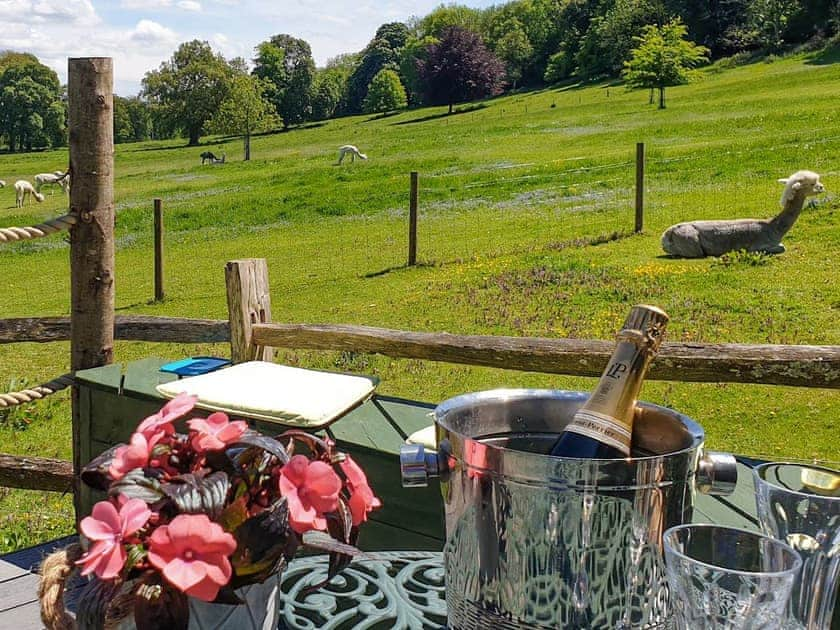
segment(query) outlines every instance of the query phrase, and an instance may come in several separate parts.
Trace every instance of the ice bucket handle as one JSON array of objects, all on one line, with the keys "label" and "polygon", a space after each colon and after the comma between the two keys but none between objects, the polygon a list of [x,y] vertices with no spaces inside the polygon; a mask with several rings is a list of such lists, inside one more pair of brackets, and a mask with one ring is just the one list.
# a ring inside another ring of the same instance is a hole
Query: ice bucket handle
[{"label": "ice bucket handle", "polygon": [[441,456],[437,451],[427,452],[422,444],[403,444],[400,449],[400,463],[402,486],[406,488],[413,487],[424,487],[428,486],[429,477],[438,477],[442,472]]},{"label": "ice bucket handle", "polygon": [[733,493],[737,484],[738,475],[737,462],[734,456],[728,453],[712,451],[704,451],[699,460],[696,471],[696,487],[698,491],[710,495],[729,495]]}]

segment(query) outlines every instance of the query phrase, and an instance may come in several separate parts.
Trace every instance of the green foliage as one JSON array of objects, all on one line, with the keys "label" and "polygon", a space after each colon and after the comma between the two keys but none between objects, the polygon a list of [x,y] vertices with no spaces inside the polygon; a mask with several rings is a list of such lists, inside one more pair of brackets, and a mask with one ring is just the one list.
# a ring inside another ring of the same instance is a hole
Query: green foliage
[{"label": "green foliage", "polygon": [[286,128],[309,120],[312,114],[312,86],[315,75],[315,66],[310,47],[306,41],[284,34],[272,36],[269,41],[263,42],[257,47],[258,53],[255,63],[254,74],[269,83],[266,96],[274,105]]},{"label": "green foliage", "polygon": [[522,78],[526,64],[533,54],[533,48],[520,22],[514,18],[506,25],[504,35],[497,41],[494,49],[496,54],[505,64],[507,78],[514,89],[518,81]]},{"label": "green foliage", "polygon": [[402,49],[408,41],[409,33],[405,23],[385,23],[378,29],[373,39],[360,54],[360,62],[348,79],[347,90],[347,112],[357,113],[361,111],[367,93],[367,89],[374,77],[380,70],[387,68],[398,69],[400,62]]},{"label": "green foliage", "polygon": [[745,249],[741,249],[724,254],[713,261],[713,265],[722,267],[745,266],[751,267],[768,265],[773,257],[765,253],[748,251]]},{"label": "green foliage", "polygon": [[656,0],[618,0],[601,16],[596,16],[590,23],[576,57],[577,68],[576,73],[582,78],[593,78],[603,76],[615,76],[619,75],[634,46],[634,37],[639,35],[646,24],[661,23],[661,7]]},{"label": "green foliage", "polygon": [[66,143],[66,106],[61,99],[62,92],[58,77],[54,71],[42,64],[31,54],[8,52],[0,54],[0,132],[5,138],[11,152],[62,145]]},{"label": "green foliage", "polygon": [[445,30],[451,27],[458,27],[475,32],[482,32],[483,15],[481,10],[457,4],[441,4],[420,20],[417,31],[420,37],[430,37],[439,40]]},{"label": "green foliage", "polygon": [[423,103],[423,86],[418,67],[418,63],[422,63],[427,60],[429,47],[433,44],[437,44],[439,40],[431,36],[416,37],[411,36],[400,53],[399,73],[407,94],[409,105],[419,105]]},{"label": "green foliage", "polygon": [[406,92],[396,72],[389,69],[383,69],[374,77],[369,86],[363,105],[364,113],[384,113],[406,107],[407,103]]},{"label": "green foliage", "polygon": [[708,49],[686,40],[687,27],[680,20],[673,20],[663,26],[649,25],[644,27],[642,35],[634,38],[638,45],[632,52],[631,59],[625,62],[624,76],[629,87],[636,88],[658,89],[660,94],[659,105],[661,109],[665,108],[665,88],[688,83],[691,69],[707,60]]},{"label": "green foliage", "polygon": [[170,59],[162,63],[159,69],[147,72],[142,81],[144,97],[155,106],[163,128],[182,131],[187,135],[190,147],[197,145],[201,136],[206,132],[205,127],[227,96],[231,72],[231,68],[222,56],[214,52],[207,41],[192,40],[181,44]]},{"label": "green foliage", "polygon": [[242,135],[244,143],[244,161],[250,160],[250,140],[253,133],[270,129],[278,123],[274,106],[265,96],[268,86],[266,81],[239,70],[232,78],[227,96],[209,123],[210,129],[217,133]]},{"label": "green foliage", "polygon": [[748,6],[748,23],[755,34],[755,40],[758,45],[771,52],[777,52],[781,51],[785,42],[784,37],[789,23],[796,14],[801,11],[801,3],[796,0],[751,0]]},{"label": "green foliage", "polygon": [[136,142],[147,140],[151,138],[152,132],[151,114],[148,105],[137,97],[126,98],[114,95],[114,137],[115,143]]}]

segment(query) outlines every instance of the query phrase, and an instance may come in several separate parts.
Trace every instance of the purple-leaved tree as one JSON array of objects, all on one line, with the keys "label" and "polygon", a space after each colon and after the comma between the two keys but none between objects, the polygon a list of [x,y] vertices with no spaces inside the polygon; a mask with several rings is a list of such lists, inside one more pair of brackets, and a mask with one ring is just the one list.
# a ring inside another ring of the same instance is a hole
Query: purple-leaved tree
[{"label": "purple-leaved tree", "polygon": [[477,99],[501,93],[505,69],[504,64],[486,47],[480,35],[464,28],[454,26],[445,29],[442,33],[439,42],[429,45],[427,58],[417,61],[419,75],[427,101],[433,104],[447,104],[451,115],[455,103]]}]

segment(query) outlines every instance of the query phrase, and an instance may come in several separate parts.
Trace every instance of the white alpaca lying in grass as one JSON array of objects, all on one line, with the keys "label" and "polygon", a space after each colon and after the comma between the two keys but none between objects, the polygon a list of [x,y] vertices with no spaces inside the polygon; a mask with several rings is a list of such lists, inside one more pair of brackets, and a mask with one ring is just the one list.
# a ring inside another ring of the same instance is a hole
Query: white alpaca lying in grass
[{"label": "white alpaca lying in grass", "polygon": [[[29,195],[34,196],[37,201],[41,203],[44,199],[44,196],[35,190],[32,184],[26,180],[19,180],[15,182],[14,186],[16,193],[16,207],[23,207],[26,196]],[[29,201],[31,205],[31,196]]]},{"label": "white alpaca lying in grass", "polygon": [[43,186],[48,185],[59,185],[65,193],[69,190],[70,181],[68,176],[68,172],[58,171],[51,173],[40,173],[35,176],[35,190],[40,193]]},{"label": "white alpaca lying in grass", "polygon": [[794,224],[802,210],[807,196],[819,194],[825,191],[817,173],[801,170],[786,178],[777,181],[786,184],[780,202],[784,210],[772,219],[748,219],[696,221],[680,223],[670,227],[663,233],[661,243],[664,251],[673,256],[689,258],[699,258],[709,256],[720,256],[728,252],[740,250],[777,254],[784,252],[785,248],[781,240]]},{"label": "white alpaca lying in grass", "polygon": [[359,151],[357,147],[353,145],[344,145],[339,148],[339,154],[337,164],[341,164],[344,158],[347,154],[351,154],[351,162],[354,162],[357,155],[361,160],[366,160],[367,156]]}]

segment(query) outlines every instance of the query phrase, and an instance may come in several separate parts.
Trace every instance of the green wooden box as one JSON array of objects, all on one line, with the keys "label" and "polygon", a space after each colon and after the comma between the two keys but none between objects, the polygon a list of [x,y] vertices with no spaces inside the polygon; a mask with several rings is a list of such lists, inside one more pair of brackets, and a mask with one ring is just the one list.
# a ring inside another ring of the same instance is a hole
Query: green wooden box
[{"label": "green wooden box", "polygon": [[[438,482],[432,479],[428,488],[402,489],[398,451],[407,436],[433,422],[431,415],[434,405],[388,397],[376,396],[330,426],[327,431],[340,449],[349,453],[365,470],[376,493],[383,501],[383,507],[372,514],[372,518],[362,529],[359,545],[364,550],[441,550],[444,539],[443,505]],[[169,359],[150,358],[124,365],[116,364],[78,372],[76,376],[79,387],[79,420],[77,448],[83,464],[115,444],[127,441],[139,422],[159,409],[166,401],[154,390],[158,384],[176,379],[176,375],[160,372],[159,367]],[[284,429],[276,424],[245,418],[255,429],[268,434],[279,433]],[[82,488],[83,511],[87,513],[94,502],[101,498],[88,489]]]}]

